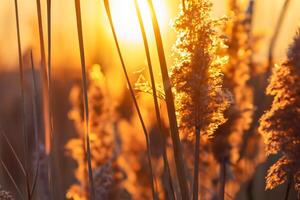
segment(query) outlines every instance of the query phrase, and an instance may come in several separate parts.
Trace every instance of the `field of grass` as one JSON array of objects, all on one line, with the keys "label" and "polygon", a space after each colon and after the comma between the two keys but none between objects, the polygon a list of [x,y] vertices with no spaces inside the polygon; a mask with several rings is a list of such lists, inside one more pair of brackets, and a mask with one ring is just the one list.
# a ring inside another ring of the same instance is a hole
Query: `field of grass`
[{"label": "field of grass", "polygon": [[269,1],[245,0],[101,0],[82,1],[31,0],[26,3],[20,0],[4,1],[0,9],[1,42],[0,58],[0,200],[149,200],[232,200],[285,200],[300,199],[300,30],[297,26],[300,16],[296,9],[299,4],[296,0]]}]

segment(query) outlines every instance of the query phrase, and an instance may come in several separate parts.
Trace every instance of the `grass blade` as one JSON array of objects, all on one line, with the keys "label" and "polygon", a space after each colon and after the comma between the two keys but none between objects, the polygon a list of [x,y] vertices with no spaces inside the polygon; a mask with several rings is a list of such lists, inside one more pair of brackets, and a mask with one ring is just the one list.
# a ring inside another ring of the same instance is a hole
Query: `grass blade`
[{"label": "grass blade", "polygon": [[152,0],[148,0],[149,5],[151,14],[153,28],[156,42],[157,48],[160,64],[164,87],[166,98],[166,102],[169,120],[171,132],[171,136],[173,144],[173,148],[175,161],[177,173],[178,178],[182,197],[182,199],[189,199],[189,195],[188,186],[187,182],[186,177],[184,162],[181,144],[180,142],[176,116],[175,111],[174,99],[171,88],[171,83],[169,78],[167,65],[165,56],[164,51],[160,30]]},{"label": "grass blade", "polygon": [[154,199],[157,199],[157,197],[155,189],[155,179],[152,167],[151,154],[150,143],[149,139],[149,135],[146,128],[145,124],[138,105],[134,92],[134,91],[131,85],[127,71],[123,57],[121,53],[121,52],[118,40],[116,34],[111,14],[109,2],[108,0],[104,0],[104,3],[107,14],[109,20],[113,35],[114,39],[121,62],[123,71],[127,82],[128,87],[136,109],[142,126],[146,141],[147,147],[147,153],[149,164],[151,176],[151,184],[152,194]]},{"label": "grass blade", "polygon": [[22,193],[20,189],[13,178],[11,173],[9,171],[7,167],[3,161],[1,159],[1,163],[6,172],[14,186],[20,196],[23,200],[25,200],[24,195]]},{"label": "grass blade", "polygon": [[[51,0],[47,0],[47,30],[48,38],[47,36],[48,40],[48,81],[49,89],[50,91],[51,79],[51,60],[52,56],[51,51],[52,44],[51,43],[52,38],[50,37],[52,37],[51,33],[52,29],[51,24],[51,15],[52,17],[51,12],[52,4]],[[49,94],[51,94],[50,92],[49,90]]]},{"label": "grass blade", "polygon": [[36,76],[34,66],[34,61],[32,52],[32,50],[30,54],[31,64],[31,68],[33,83],[33,93],[32,97],[33,101],[33,118],[35,138],[36,150],[36,155],[38,156],[37,161],[37,162],[33,178],[33,183],[31,189],[31,196],[33,196],[36,188],[37,180],[39,172],[40,164],[40,154],[39,145],[40,138],[39,140],[38,126],[37,107],[38,107],[37,103],[38,101],[38,97],[37,92],[38,94]]},{"label": "grass blade", "polygon": [[25,121],[26,117],[25,96],[25,91],[24,80],[23,67],[22,52],[21,41],[20,32],[19,17],[18,4],[18,0],[15,0],[15,12],[16,22],[17,36],[18,48],[19,68],[20,84],[21,90],[21,94],[22,114],[22,128],[24,144],[24,162],[26,182],[27,195],[28,199],[31,199],[30,192],[30,186],[28,172],[27,173],[28,167],[28,139],[26,131],[26,125]]},{"label": "grass blade", "polygon": [[199,181],[199,165],[200,147],[200,127],[196,126],[195,131],[196,139],[195,146],[194,163],[194,172],[193,189],[193,200],[198,200]]},{"label": "grass blade", "polygon": [[26,177],[26,171],[20,159],[12,145],[7,136],[2,128],[0,130],[2,136],[4,137],[5,141],[8,145],[15,158],[16,159],[19,166],[24,176]]},{"label": "grass blade", "polygon": [[157,94],[155,81],[151,59],[149,45],[147,39],[146,33],[139,6],[137,0],[135,0],[135,6],[141,31],[142,36],[144,44],[145,52],[146,54],[149,71],[150,74],[151,84],[153,95],[155,109],[158,126],[160,134],[158,134],[162,137],[163,143],[163,154],[164,166],[165,166],[168,178],[168,181],[171,191],[168,191],[169,194],[168,194],[171,199],[175,199],[175,195],[174,190],[172,183],[172,177],[171,179],[170,169],[167,156],[166,149],[166,137],[163,133],[162,128],[162,121],[161,119],[159,106]]},{"label": "grass blade", "polygon": [[[50,193],[50,195],[53,195],[55,190],[54,187],[53,175],[52,170],[52,165],[51,165],[53,158],[52,160],[53,154],[53,136],[51,126],[51,117],[50,98],[50,94],[49,87],[50,89],[49,80],[49,75],[50,73],[46,65],[46,57],[44,40],[43,27],[42,19],[41,6],[40,0],[36,0],[38,19],[39,36],[40,44],[40,48],[41,64],[43,76],[43,100],[44,120],[45,142],[45,147],[46,153],[48,157],[47,165],[48,167],[48,178]],[[48,11],[48,6],[47,9]]]},{"label": "grass blade", "polygon": [[41,60],[41,64],[44,69],[47,69],[45,68],[46,66],[46,62],[45,47],[44,42],[43,25],[42,20],[41,5],[40,0],[36,0],[37,9],[38,21],[39,32],[40,42],[40,46]]},{"label": "grass blade", "polygon": [[290,174],[288,177],[287,184],[287,188],[286,188],[284,200],[288,200],[289,199],[289,195],[291,188],[292,184],[292,180],[293,178]]},{"label": "grass blade", "polygon": [[82,83],[83,95],[84,111],[85,117],[84,115],[85,121],[85,129],[86,141],[87,153],[86,151],[87,156],[88,170],[89,175],[90,191],[90,198],[93,200],[95,199],[95,192],[93,176],[91,161],[90,139],[89,132],[89,112],[88,101],[87,82],[85,57],[84,48],[83,33],[82,29],[81,8],[80,4],[80,0],[75,0],[76,16],[77,26],[78,36],[80,51],[81,62],[82,74]]},{"label": "grass blade", "polygon": [[269,46],[268,55],[268,66],[267,71],[268,69],[268,74],[272,73],[271,72],[272,67],[274,63],[273,56],[274,58],[274,49],[279,36],[284,19],[286,15],[287,9],[290,2],[290,0],[285,0],[285,1],[280,13],[279,20],[277,21],[273,36],[272,35],[271,41]]},{"label": "grass blade", "polygon": [[220,200],[224,200],[225,198],[225,192],[226,176],[226,163],[225,159],[222,159],[220,163],[220,171],[219,175],[220,177],[219,192],[219,198]]}]

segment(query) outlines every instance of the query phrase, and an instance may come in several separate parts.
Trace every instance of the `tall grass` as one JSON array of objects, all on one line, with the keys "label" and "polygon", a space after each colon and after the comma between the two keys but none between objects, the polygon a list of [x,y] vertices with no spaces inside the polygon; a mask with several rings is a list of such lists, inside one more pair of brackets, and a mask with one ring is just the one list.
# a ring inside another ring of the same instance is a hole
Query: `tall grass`
[{"label": "tall grass", "polygon": [[[50,196],[54,195],[55,191],[54,186],[54,182],[53,165],[52,167],[53,159],[53,135],[51,125],[51,118],[50,95],[50,82],[49,75],[50,77],[49,65],[47,69],[47,66],[45,48],[44,34],[43,30],[42,13],[41,8],[41,4],[40,0],[36,0],[37,11],[38,21],[39,39],[40,43],[40,53],[41,63],[43,86],[43,112],[44,122],[45,144],[45,148],[46,154],[48,158],[47,160],[48,180],[49,184]],[[47,12],[48,10],[48,3],[47,5]],[[49,36],[48,39],[49,41]]]},{"label": "tall grass", "polygon": [[152,21],[153,29],[155,36],[161,71],[162,76],[163,80],[164,91],[166,96],[166,102],[171,133],[171,137],[173,144],[173,148],[174,156],[176,167],[177,175],[179,182],[182,199],[189,199],[189,191],[186,176],[183,156],[182,149],[179,137],[179,133],[175,111],[174,99],[173,97],[170,79],[168,74],[168,70],[165,56],[163,44],[161,36],[160,30],[152,0],[148,0],[151,16]]},{"label": "tall grass", "polygon": [[82,84],[83,96],[84,112],[85,128],[86,152],[87,157],[88,171],[90,187],[90,199],[93,200],[95,199],[95,191],[94,184],[92,167],[91,160],[90,136],[89,133],[89,109],[88,102],[87,81],[86,70],[85,55],[84,46],[83,35],[82,26],[81,11],[80,0],[75,0],[76,17],[78,36],[78,38],[80,50],[81,66],[82,72]]},{"label": "tall grass", "polygon": [[131,84],[130,81],[123,57],[121,51],[114,26],[110,9],[109,0],[104,0],[104,3],[106,11],[109,21],[113,36],[115,42],[122,67],[130,93],[131,96],[135,107],[137,111],[139,119],[141,123],[143,130],[143,132],[145,136],[147,148],[147,153],[150,170],[151,176],[151,187],[153,199],[157,199],[157,195],[155,187],[156,183],[152,165],[150,144],[149,135],[144,122],[140,109]]},{"label": "tall grass", "polygon": [[18,0],[15,0],[15,10],[16,24],[17,34],[18,48],[19,68],[20,83],[21,93],[21,97],[22,117],[22,128],[23,138],[24,144],[23,142],[24,154],[24,158],[25,178],[26,184],[27,196],[28,200],[31,200],[30,187],[29,172],[28,174],[29,167],[28,163],[29,159],[28,150],[28,136],[26,130],[26,121],[25,123],[26,117],[25,97],[24,75],[23,66],[22,54],[22,50],[20,32],[19,17],[18,4]]},{"label": "tall grass", "polygon": [[[82,86],[81,84],[83,110],[78,102],[81,125],[84,133],[80,139],[83,155],[82,168],[77,172],[86,178],[83,188],[79,183],[80,190],[85,190],[83,194],[89,199],[105,199],[105,194],[117,192],[112,198],[119,198],[122,194],[131,199],[129,192],[147,193],[139,196],[152,196],[154,200],[159,200],[161,185],[157,184],[152,156],[159,155],[167,177],[164,194],[166,199],[198,200],[207,197],[203,190],[210,190],[212,196],[221,200],[226,200],[227,190],[233,191],[232,175],[238,183],[244,182],[243,175],[248,176],[258,162],[254,160],[258,153],[254,147],[247,161],[252,167],[247,171],[239,165],[245,163],[247,147],[257,145],[249,142],[250,134],[255,134],[259,121],[253,122],[243,115],[252,108],[242,106],[251,96],[246,87],[252,74],[240,65],[249,64],[245,67],[251,67],[253,63],[252,57],[255,53],[253,49],[252,21],[254,0],[249,0],[248,17],[239,21],[237,26],[244,26],[241,32],[240,27],[232,28],[232,32],[243,35],[230,38],[239,44],[228,45],[231,52],[223,52],[223,33],[217,33],[222,20],[206,21],[205,17],[210,16],[212,3],[208,0],[181,0],[179,19],[174,26],[178,34],[175,50],[179,55],[170,74],[168,69],[161,31],[152,0],[147,0],[151,16],[152,27],[162,78],[176,171],[176,177],[172,177],[170,168],[175,166],[169,162],[167,151],[168,136],[163,128],[164,124],[159,103],[159,91],[155,78],[149,43],[139,1],[134,0],[136,13],[138,20],[149,70],[155,115],[159,136],[163,143],[158,153],[151,152],[150,136],[133,87],[130,81],[129,73],[123,56],[111,13],[109,0],[103,0],[122,69],[146,142],[146,153],[143,144],[136,148],[128,147],[135,142],[124,141],[127,147],[121,147],[125,136],[120,137],[117,128],[123,128],[123,118],[118,118],[120,125],[112,115],[105,121],[101,118],[94,118],[94,114],[105,113],[101,99],[107,96],[96,90],[89,93],[89,87],[94,83],[88,81],[81,9],[81,0],[74,0],[75,5],[77,32],[80,57]],[[0,125],[0,136],[16,164],[24,184],[19,184],[8,164],[0,158],[0,164],[16,191],[17,199],[30,200],[37,198],[47,198],[47,194],[37,194],[39,180],[43,182],[40,171],[44,169],[41,156],[47,155],[47,183],[39,183],[44,187],[49,186],[50,200],[54,199],[61,188],[57,185],[62,184],[55,175],[58,171],[57,166],[57,150],[54,139],[51,70],[52,72],[52,25],[51,18],[52,0],[46,0],[47,16],[47,39],[44,38],[42,14],[42,0],[36,0],[42,81],[42,116],[45,141],[40,141],[43,137],[39,131],[39,98],[37,69],[35,69],[33,55],[30,51],[32,83],[30,81],[32,110],[27,114],[27,102],[25,67],[23,59],[18,0],[14,0],[17,37],[21,108],[22,137],[19,137],[22,143],[23,152],[20,158]],[[300,30],[299,30],[288,52],[286,61],[278,67],[275,67],[266,94],[275,96],[271,107],[261,118],[259,130],[265,139],[267,154],[282,153],[281,157],[268,171],[266,189],[272,189],[286,182],[287,186],[282,198],[288,200],[293,185],[300,198],[300,165],[298,160],[300,139],[299,134],[299,107],[300,53]],[[269,76],[274,63],[274,52],[291,0],[285,0],[269,44],[267,72],[258,78]],[[101,123],[105,124],[113,122],[115,134],[108,139],[101,135],[94,134],[93,127]],[[235,107],[227,117],[230,124],[225,124],[224,112],[227,108],[227,94],[222,90],[228,86],[235,98]],[[227,54],[232,60],[227,73],[228,85],[223,85],[222,69]],[[37,157],[36,162],[32,162],[29,135],[29,128],[33,128],[35,145],[34,150]],[[256,115],[262,113],[269,101],[261,92],[255,98],[263,97],[263,100],[255,105],[258,109]],[[183,137],[190,146],[183,150],[189,153],[184,155],[179,133],[191,134],[193,138]],[[97,153],[106,153],[112,150],[109,161],[97,162]],[[145,166],[149,167],[150,173],[151,195],[148,181],[135,179],[144,179]],[[248,189],[249,197],[253,198],[252,189],[254,182],[252,177]],[[122,157],[126,153],[131,154],[128,158],[135,161],[128,161]],[[213,133],[222,125],[219,132],[224,135],[218,136]],[[233,151],[240,157],[236,160],[232,159]],[[0,187],[0,200],[2,198],[5,191]],[[203,9],[191,6],[203,3]],[[262,81],[258,91],[265,86],[266,82]],[[186,165],[193,170],[187,175]],[[106,150],[99,150],[106,141]],[[180,191],[175,190],[174,186],[178,182]],[[27,124],[32,117],[33,123],[32,127]],[[204,168],[213,164],[211,171]],[[69,145],[73,147],[76,156],[76,145]],[[243,41],[243,47],[239,47],[241,40]],[[190,121],[184,125],[183,120]],[[184,120],[180,115],[186,115]],[[42,147],[45,143],[45,153]],[[255,142],[261,141],[257,137]],[[147,158],[147,165],[143,162]],[[231,0],[236,3],[240,0]],[[243,135],[248,130],[248,134]]]},{"label": "tall grass", "polygon": [[167,155],[166,150],[166,141],[167,139],[162,129],[162,121],[161,119],[159,106],[156,87],[152,64],[151,59],[149,46],[144,25],[141,13],[137,0],[135,0],[135,6],[138,19],[140,27],[144,45],[147,61],[150,75],[151,83],[152,90],[154,103],[156,116],[159,132],[160,137],[162,137],[163,145],[163,155],[164,165],[167,173],[169,186],[170,188],[167,192],[169,199],[175,199],[175,195],[173,186],[172,182],[172,178],[170,173],[170,169]]},{"label": "tall grass", "polygon": [[33,54],[31,50],[30,55],[31,66],[32,80],[32,89],[33,87],[32,98],[33,118],[34,134],[36,150],[35,154],[37,155],[37,160],[36,167],[33,174],[33,181],[31,189],[31,196],[33,196],[36,188],[38,177],[39,172],[40,168],[40,139],[38,129],[38,115],[37,111],[38,105],[38,98],[37,79],[34,64]]}]

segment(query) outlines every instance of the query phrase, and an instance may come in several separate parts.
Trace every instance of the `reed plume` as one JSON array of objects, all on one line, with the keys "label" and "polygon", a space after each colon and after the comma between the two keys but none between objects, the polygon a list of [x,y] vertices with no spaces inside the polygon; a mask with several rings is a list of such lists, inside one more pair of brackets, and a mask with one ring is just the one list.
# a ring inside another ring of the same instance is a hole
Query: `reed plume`
[{"label": "reed plume", "polygon": [[227,60],[227,56],[223,56],[222,53],[226,47],[220,33],[220,29],[225,22],[225,18],[217,19],[212,19],[210,15],[212,8],[212,3],[208,0],[192,0],[185,3],[185,9],[180,11],[179,16],[175,19],[174,28],[177,33],[177,40],[174,48],[174,52],[176,56],[176,61],[172,69],[171,79],[175,90],[175,98],[177,115],[182,138],[188,138],[195,141],[194,181],[193,188],[193,200],[198,199],[198,179],[199,165],[200,143],[200,133],[204,136],[213,137],[216,129],[226,121],[223,113],[227,108],[229,103],[226,94],[222,88],[223,80],[223,68]]},{"label": "reed plume", "polygon": [[[225,184],[227,184],[226,193],[230,193],[231,197],[235,195],[239,188],[241,183],[245,181],[248,177],[242,176],[243,172],[243,163],[238,163],[240,156],[240,150],[243,144],[243,137],[246,131],[248,131],[252,122],[252,118],[254,110],[253,101],[253,88],[249,86],[250,70],[251,50],[248,44],[250,37],[248,33],[250,24],[247,21],[249,17],[245,10],[246,6],[239,1],[235,0],[229,0],[229,6],[231,20],[227,23],[225,30],[229,38],[227,42],[228,48],[226,53],[229,55],[229,60],[224,69],[224,87],[230,91],[232,95],[231,97],[232,105],[225,111],[225,116],[228,120],[224,124],[220,126],[214,139],[212,142],[212,150],[215,158],[220,165],[220,170],[218,176],[220,178],[219,191],[219,198],[224,200],[225,188]],[[231,171],[235,172],[233,176],[232,175]],[[231,163],[234,165],[227,165]]]},{"label": "reed plume", "polygon": [[298,157],[300,152],[300,138],[299,131],[300,127],[299,123],[300,117],[300,83],[299,85],[300,77],[300,30],[298,30],[292,45],[291,45],[287,54],[287,60],[280,65],[275,67],[268,86],[266,92],[268,95],[272,95],[274,97],[271,108],[264,114],[260,120],[260,125],[259,130],[263,137],[266,147],[266,151],[268,155],[280,153],[281,156],[279,160],[269,168],[266,178],[266,189],[272,189],[285,182],[286,182],[289,177],[293,177],[295,189],[298,191],[298,197],[300,197],[300,165]]},{"label": "reed plume", "polygon": [[238,1],[233,0],[229,2],[229,7],[233,14],[232,19],[228,24],[227,22],[226,32],[229,37],[227,44],[228,48],[227,52],[229,56],[229,61],[224,68],[224,87],[230,91],[232,95],[231,98],[232,103],[225,114],[228,120],[218,129],[215,140],[213,141],[215,154],[218,161],[225,159],[231,162],[236,162],[239,157],[239,151],[242,141],[244,132],[248,130],[252,121],[253,109],[253,92],[251,87],[249,86],[248,81],[250,77],[250,67],[249,69],[251,51],[248,47],[248,24],[244,22],[247,18],[247,15],[244,10],[242,4]]},{"label": "reed plume", "polygon": [[177,41],[174,50],[176,57],[176,61],[172,69],[171,79],[174,86],[175,92],[176,107],[181,133],[183,138],[195,138],[194,130],[196,126],[200,128],[203,135],[213,136],[214,132],[218,126],[222,124],[226,121],[223,114],[228,106],[228,102],[225,93],[222,89],[223,75],[222,71],[228,58],[220,54],[226,47],[218,29],[223,24],[225,19],[212,19],[210,15],[212,6],[209,0],[192,0],[187,2],[185,12],[181,10],[174,23],[174,28],[177,33]]},{"label": "reed plume", "polygon": [[[111,162],[116,159],[115,144],[115,137],[113,131],[113,124],[114,120],[113,111],[114,106],[113,106],[106,87],[105,79],[102,73],[99,65],[93,65],[89,72],[89,81],[90,81],[88,89],[90,111],[89,116],[90,120],[89,127],[91,131],[90,135],[92,163],[92,168],[98,171],[94,176],[94,180],[96,182],[95,177],[98,177],[101,170],[101,166]],[[80,87],[74,86],[70,95],[70,99],[73,107],[69,114],[69,118],[73,120],[77,130],[79,137],[68,142],[66,146],[66,150],[71,157],[76,160],[78,166],[75,173],[79,184],[72,185],[67,194],[68,198],[73,198],[77,196],[85,200],[87,193],[86,189],[87,185],[86,168],[85,163],[86,163],[84,131],[84,117],[81,109],[82,105]]]}]

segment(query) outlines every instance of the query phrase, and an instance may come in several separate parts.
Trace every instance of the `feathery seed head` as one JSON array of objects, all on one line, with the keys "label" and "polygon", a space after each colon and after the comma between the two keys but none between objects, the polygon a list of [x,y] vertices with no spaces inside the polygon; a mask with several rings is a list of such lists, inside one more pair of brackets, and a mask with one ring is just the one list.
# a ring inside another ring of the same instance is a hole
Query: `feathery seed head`
[{"label": "feathery seed head", "polygon": [[184,137],[191,137],[195,127],[201,127],[201,132],[205,135],[212,136],[217,127],[226,121],[223,115],[224,110],[228,107],[228,102],[226,93],[222,90],[223,74],[223,68],[229,57],[221,55],[226,47],[223,37],[219,30],[226,20],[225,18],[215,20],[211,18],[210,14],[212,7],[210,0],[192,0],[187,2],[185,12],[181,11],[174,22],[174,28],[177,33],[177,40],[174,48],[174,52],[176,57],[176,61],[171,71],[171,78],[174,88],[177,113],[182,135]]},{"label": "feathery seed head", "polygon": [[263,137],[266,145],[266,150],[268,154],[276,154],[280,152],[284,155],[269,169],[267,179],[267,189],[271,189],[285,182],[288,176],[293,176],[296,190],[297,189],[300,195],[299,186],[300,182],[299,181],[300,163],[298,157],[300,150],[300,123],[299,125],[300,117],[300,65],[299,58],[300,47],[299,43],[300,39],[299,31],[295,37],[294,42],[290,47],[287,61],[281,65],[274,68],[267,91],[267,94],[274,96],[273,102],[271,108],[264,114],[260,120],[260,125],[259,130]]}]

